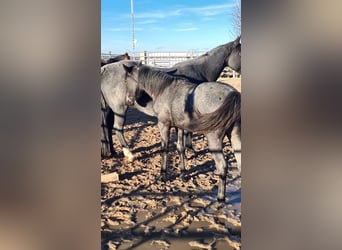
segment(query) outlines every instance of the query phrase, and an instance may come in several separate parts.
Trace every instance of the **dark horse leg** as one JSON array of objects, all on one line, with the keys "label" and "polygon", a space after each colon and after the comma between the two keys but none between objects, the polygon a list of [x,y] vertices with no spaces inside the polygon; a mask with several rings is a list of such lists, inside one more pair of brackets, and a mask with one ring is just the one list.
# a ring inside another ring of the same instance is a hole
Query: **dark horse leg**
[{"label": "dark horse leg", "polygon": [[107,104],[104,99],[102,95],[101,96],[101,147],[101,158],[109,158],[114,156],[115,152],[113,147],[112,132],[114,120],[114,114],[113,112]]},{"label": "dark horse leg", "polygon": [[193,133],[188,131],[184,131],[184,144],[186,147],[187,148],[191,150],[193,150],[192,141],[192,139]]},{"label": "dark horse leg", "polygon": [[168,156],[168,146],[169,140],[170,126],[169,126],[166,124],[159,122],[158,121],[158,126],[160,131],[161,139],[161,145],[162,157],[161,172],[162,180],[165,181],[166,181],[167,174]]},{"label": "dark horse leg", "polygon": [[217,173],[219,177],[217,200],[220,202],[224,202],[225,200],[226,184],[227,166],[222,149],[222,144],[224,133],[224,131],[216,131],[205,134],[208,140],[208,144],[209,150],[211,153],[215,162]]}]

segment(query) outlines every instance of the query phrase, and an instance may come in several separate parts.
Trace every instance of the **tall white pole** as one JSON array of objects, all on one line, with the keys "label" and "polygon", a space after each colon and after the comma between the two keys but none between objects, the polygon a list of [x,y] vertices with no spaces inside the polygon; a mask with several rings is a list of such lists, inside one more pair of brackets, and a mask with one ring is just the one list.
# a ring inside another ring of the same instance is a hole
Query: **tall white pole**
[{"label": "tall white pole", "polygon": [[132,43],[133,55],[133,59],[135,59],[135,38],[134,23],[134,11],[133,0],[131,0],[131,9],[132,25]]}]

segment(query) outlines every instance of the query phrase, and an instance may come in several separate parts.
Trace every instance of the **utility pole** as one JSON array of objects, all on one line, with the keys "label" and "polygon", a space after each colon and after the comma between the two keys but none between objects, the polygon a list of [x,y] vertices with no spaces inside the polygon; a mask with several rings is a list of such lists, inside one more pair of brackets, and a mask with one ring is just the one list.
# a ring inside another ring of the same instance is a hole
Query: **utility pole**
[{"label": "utility pole", "polygon": [[135,37],[134,22],[134,12],[133,8],[134,8],[133,4],[133,0],[131,0],[131,9],[132,25],[132,45],[133,53],[132,51],[133,55],[133,59],[135,59]]}]

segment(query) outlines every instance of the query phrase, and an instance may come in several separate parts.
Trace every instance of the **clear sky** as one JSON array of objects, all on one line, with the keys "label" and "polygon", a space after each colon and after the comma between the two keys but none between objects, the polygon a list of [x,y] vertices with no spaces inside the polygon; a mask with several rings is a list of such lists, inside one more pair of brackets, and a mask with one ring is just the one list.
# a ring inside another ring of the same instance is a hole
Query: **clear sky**
[{"label": "clear sky", "polygon": [[[134,0],[134,18],[136,46],[134,51],[187,51],[191,50],[206,51],[232,40],[238,35],[235,31],[233,17],[234,9],[236,12],[236,4],[237,0]],[[101,0],[101,53],[107,53],[120,54],[132,51],[132,29],[131,0]]]}]

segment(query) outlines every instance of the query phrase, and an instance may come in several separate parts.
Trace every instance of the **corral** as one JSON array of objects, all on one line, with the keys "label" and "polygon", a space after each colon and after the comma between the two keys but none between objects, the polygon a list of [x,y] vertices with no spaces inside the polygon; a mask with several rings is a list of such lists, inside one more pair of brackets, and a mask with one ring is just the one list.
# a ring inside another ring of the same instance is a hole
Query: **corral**
[{"label": "corral", "polygon": [[[143,114],[133,107],[129,107],[124,128],[124,136],[135,157],[133,162],[128,161],[122,156],[123,151],[116,136],[113,136],[115,151],[120,154],[108,160],[102,160],[101,169],[101,217],[102,249],[228,249],[240,249],[241,241],[241,179],[240,172],[235,168],[229,168],[224,202],[217,202],[217,184],[219,180],[211,154],[208,150],[207,139],[201,133],[194,133],[193,140],[193,150],[187,150],[186,157],[187,180],[180,179],[179,156],[175,144],[177,137],[172,128],[171,132],[169,150],[170,155],[169,160],[168,179],[164,181],[160,179],[161,161],[161,140],[156,118]],[[150,53],[142,53],[143,57],[138,59],[145,63],[159,67],[168,67],[173,65],[172,58],[160,60],[167,54],[157,54],[153,61]],[[241,166],[241,145],[234,144],[236,138],[232,137],[232,141],[234,146],[237,163],[233,162],[229,154],[232,148],[227,137],[223,142],[223,150],[226,156],[226,160],[233,166]],[[218,80],[230,84],[241,92],[241,78],[233,77],[226,68]],[[222,68],[221,66],[215,77],[219,75]],[[206,69],[214,64],[206,64]],[[111,68],[118,67],[119,63]],[[116,75],[122,75],[116,71]],[[186,57],[182,60],[190,59]]]},{"label": "corral", "polygon": [[[175,64],[184,61],[195,58],[205,53],[207,51],[188,50],[190,51],[160,51],[162,52],[144,51],[135,53],[135,56],[132,56],[132,53],[128,53],[130,54],[132,60],[139,60],[143,62],[143,64],[152,65],[160,67],[171,67]],[[224,77],[239,77],[240,75],[236,72],[232,70],[227,67],[222,73]],[[101,53],[101,59],[108,59],[112,57],[118,56],[117,54],[107,53]]]},{"label": "corral", "polygon": [[[186,166],[191,176],[188,182],[180,181],[179,157],[175,147],[176,134],[172,133],[170,140],[170,169],[171,179],[165,183],[159,179],[160,173],[160,134],[155,119],[140,112],[133,108],[129,108],[124,133],[126,138],[133,149],[136,159],[133,163],[128,163],[122,158],[115,158],[102,161],[101,174],[103,178],[116,172],[118,179],[110,182],[102,182],[101,187],[101,217],[102,249],[182,249],[207,249],[240,249],[241,239],[241,177],[239,172],[231,172],[228,178],[227,195],[227,201],[220,208],[215,200],[217,191],[216,186],[218,179],[214,172],[215,170],[214,163],[207,149],[207,141],[203,135],[194,133],[194,152],[186,151],[187,161]],[[228,82],[240,91],[241,88],[241,78],[220,78],[219,81]],[[119,141],[114,137],[115,150],[120,152]],[[239,164],[241,157],[241,152],[239,148],[235,153]],[[225,153],[230,147],[229,143],[225,140]]]}]

